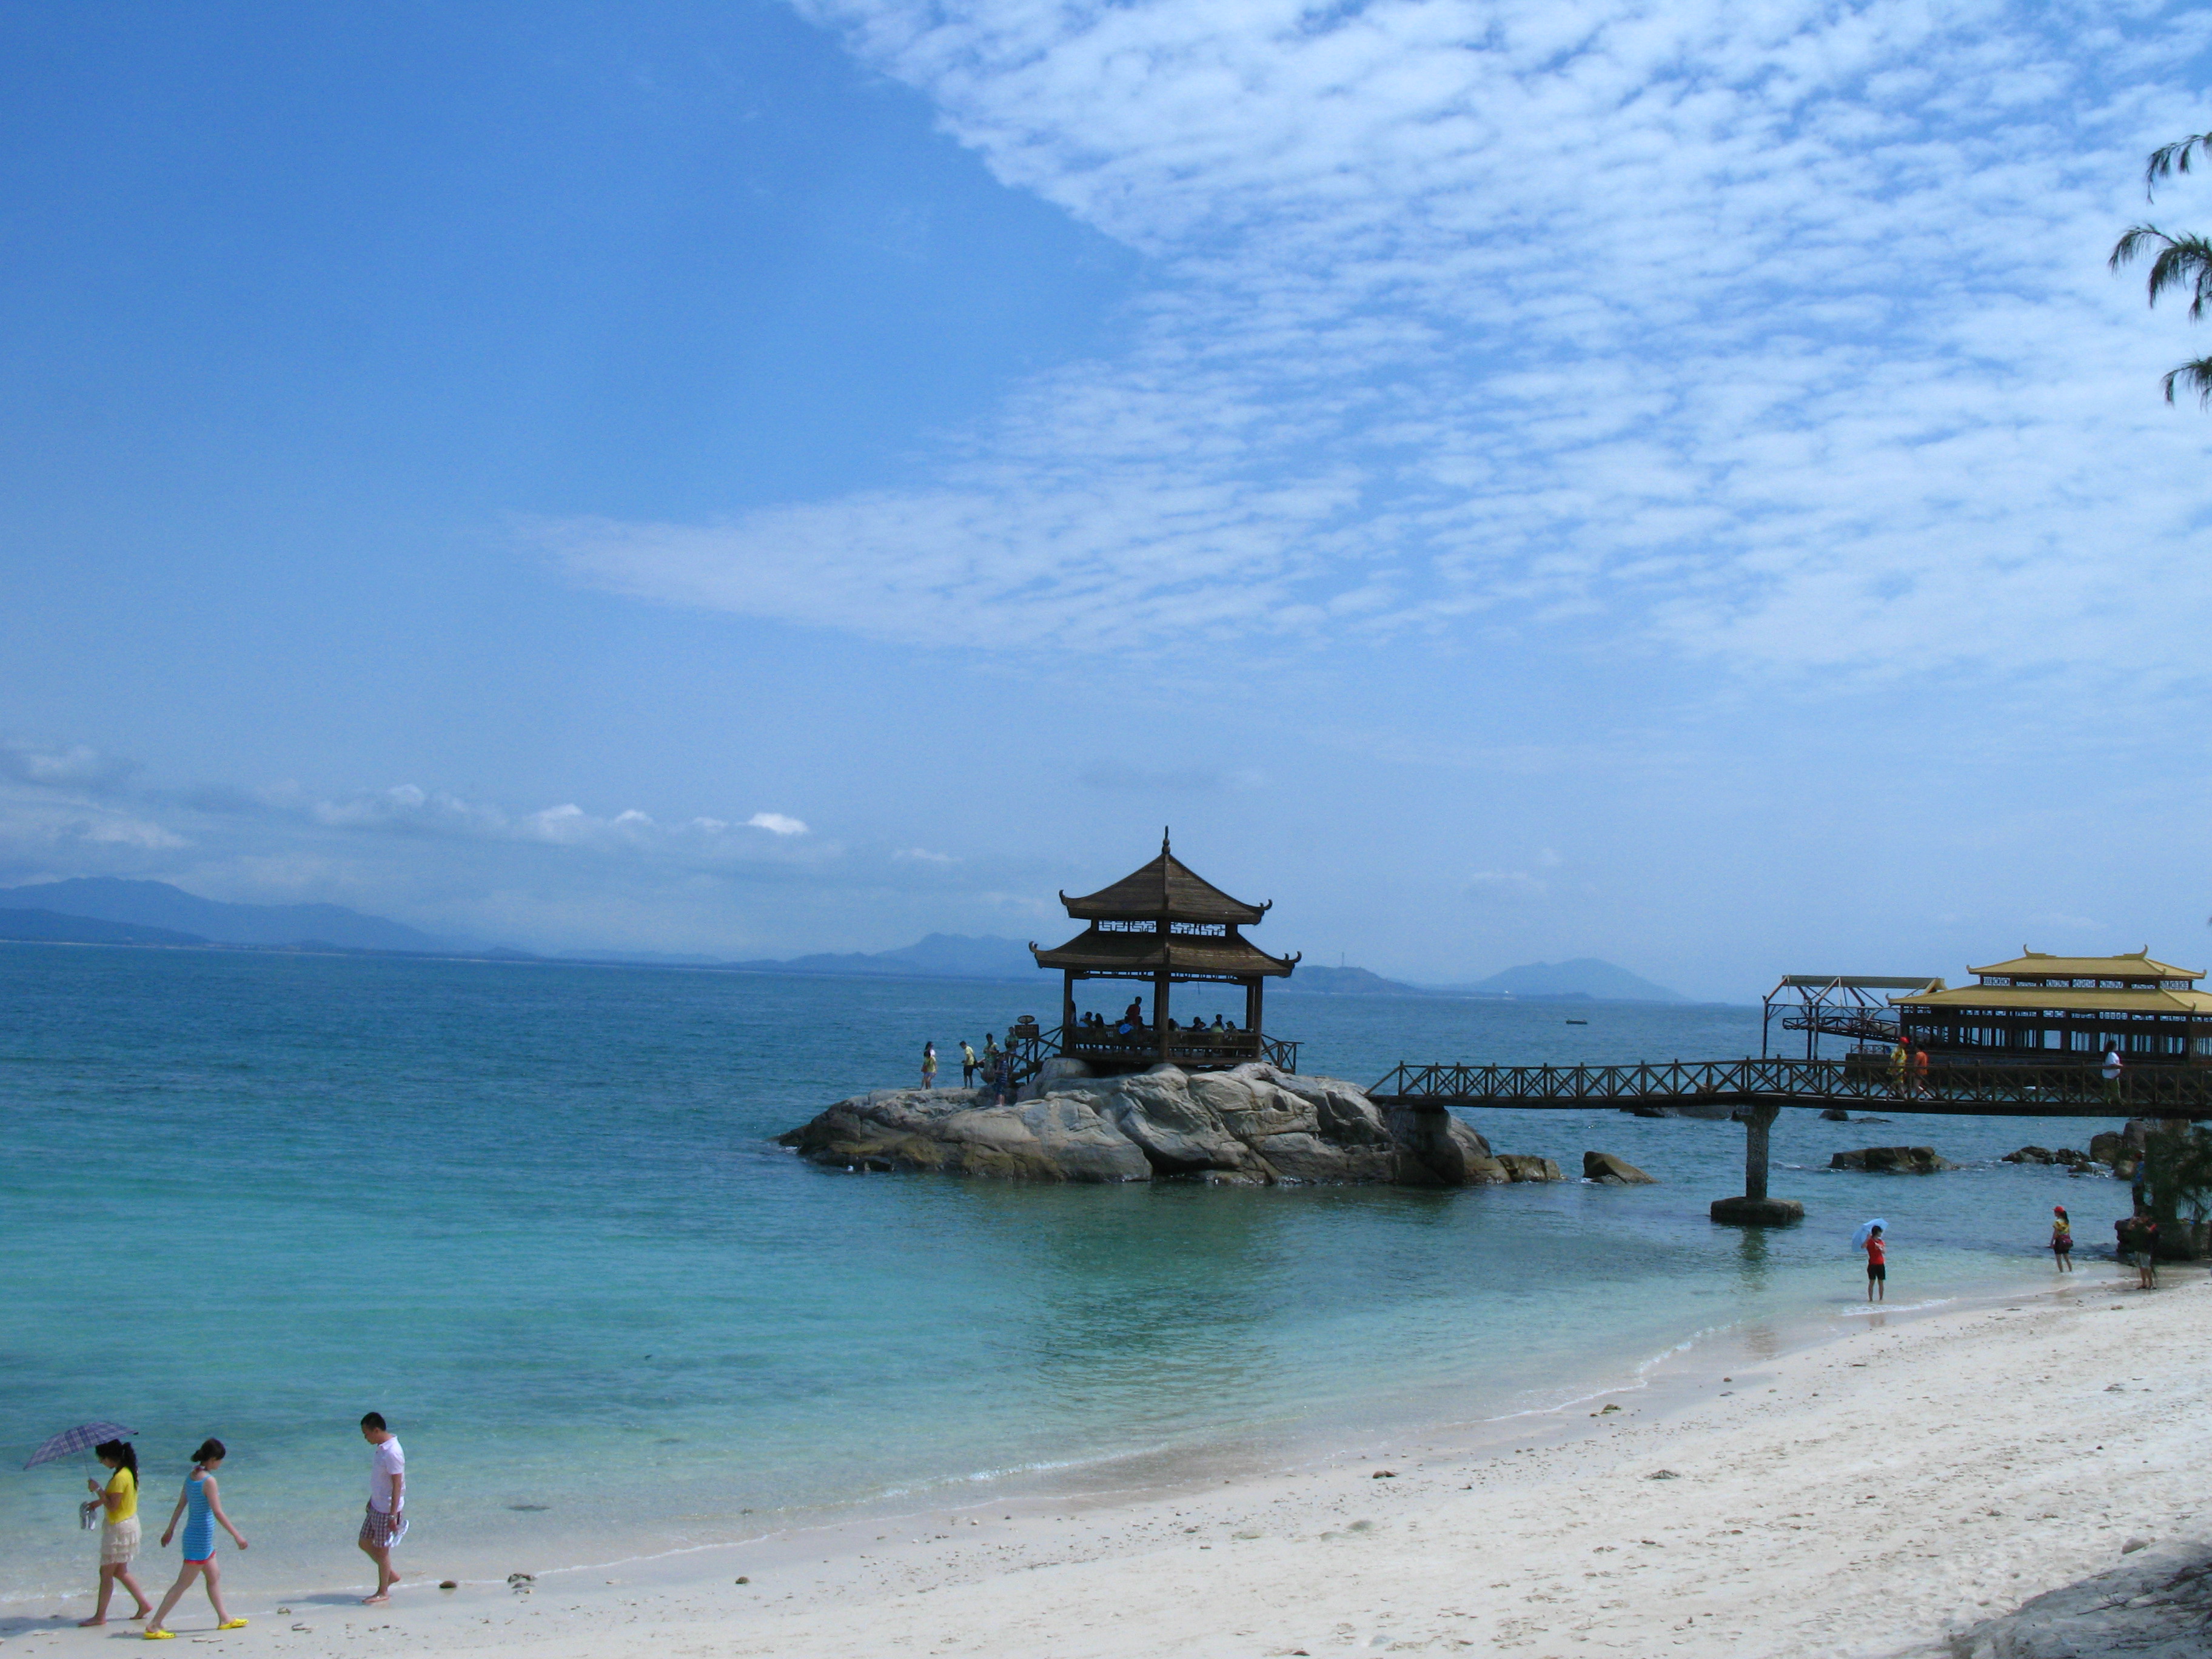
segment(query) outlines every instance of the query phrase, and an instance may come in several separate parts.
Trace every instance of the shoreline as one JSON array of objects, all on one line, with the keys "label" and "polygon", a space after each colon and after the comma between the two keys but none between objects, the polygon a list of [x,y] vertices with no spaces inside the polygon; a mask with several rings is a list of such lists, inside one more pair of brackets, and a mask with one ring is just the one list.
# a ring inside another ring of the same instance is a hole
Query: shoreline
[{"label": "shoreline", "polygon": [[[1795,1608],[1832,1626],[1876,1626],[1887,1647],[1773,1640],[1741,1626],[1709,1648],[1686,1626],[1651,1626],[1668,1600],[1712,1596],[1710,1581],[1593,1607],[1585,1629],[1557,1632],[1542,1620],[1577,1586],[1515,1589],[1524,1579],[1565,1571],[1596,1583],[1620,1565],[1558,1560],[1566,1534],[1628,1522],[1638,1538],[1591,1547],[1658,1555],[1690,1522],[1747,1537],[1744,1510],[1785,1506],[1787,1530],[1877,1534],[1888,1517],[1878,1488],[1872,1509],[1850,1467],[1799,1449],[1832,1443],[1838,1414],[1877,1423],[1868,1451],[1923,1432],[1895,1396],[1959,1395],[1977,1345],[2115,1316],[2191,1351],[2212,1331],[2212,1285],[2193,1273],[2148,1297],[2129,1288],[2115,1263],[2087,1262],[2069,1280],[2024,1274],[2018,1287],[1872,1309],[1836,1306],[1781,1328],[1754,1316],[1699,1331],[1637,1365],[1635,1376],[1548,1407],[1322,1435],[1267,1468],[1180,1467],[1176,1477],[1066,1491],[939,1492],[947,1502],[878,1507],[739,1540],[639,1554],[615,1546],[570,1565],[538,1571],[527,1594],[479,1576],[441,1593],[436,1554],[421,1554],[395,1602],[372,1609],[354,1603],[364,1585],[278,1596],[234,1592],[256,1626],[217,1642],[240,1647],[273,1621],[293,1652],[390,1638],[413,1651],[639,1655],[711,1631],[722,1651],[752,1654],[873,1654],[892,1648],[1005,1655],[1270,1654],[1350,1650],[1407,1614],[1407,1591],[1382,1595],[1377,1583],[1483,1575],[1482,1586],[1440,1596],[1420,1646],[1480,1639],[1533,1652],[1606,1650],[1608,1627],[1641,1630],[1635,1640],[1715,1653],[1897,1652],[2114,1562],[2118,1547],[2088,1559],[2074,1528],[2033,1564],[2014,1547],[2001,1596],[1912,1596],[1897,1582]],[[2050,1428],[2034,1389],[2015,1401],[1970,1389],[1983,1437],[2014,1446]],[[1117,1615],[1037,1623],[1065,1595],[1142,1604],[1174,1585],[1193,1616],[1125,1622]],[[1715,1435],[1747,1437],[1736,1458],[1786,1471],[1787,1496],[1759,1503],[1714,1480]],[[1863,1368],[1885,1371],[1881,1397],[1815,1384]],[[921,1627],[973,1626],[980,1618],[1002,1634],[923,1643]],[[11,1613],[0,1625],[13,1638],[57,1625]],[[2095,1388],[2111,1395],[2101,1348],[2079,1360],[2097,1371]],[[1492,1616],[1468,1611],[1511,1589],[1512,1608]],[[1958,1565],[1931,1548],[1938,1583],[1957,1581]],[[2139,1524],[2156,1537],[2176,1535],[2146,1512]],[[1235,1616],[1210,1631],[1213,1603]],[[1764,1579],[1775,1562],[1735,1570]]]}]

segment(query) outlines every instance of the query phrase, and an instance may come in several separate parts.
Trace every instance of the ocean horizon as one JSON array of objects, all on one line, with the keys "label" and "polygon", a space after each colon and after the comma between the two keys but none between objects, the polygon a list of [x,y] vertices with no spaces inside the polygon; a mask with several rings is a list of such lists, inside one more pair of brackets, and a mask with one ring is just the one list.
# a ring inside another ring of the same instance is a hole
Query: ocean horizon
[{"label": "ocean horizon", "polygon": [[[2084,1143],[2084,1122],[1918,1117],[1884,1129],[1786,1112],[1775,1131],[1776,1192],[1807,1201],[1803,1226],[1763,1234],[1713,1226],[1706,1203],[1741,1187],[1743,1133],[1735,1124],[1587,1111],[1471,1114],[1498,1150],[1550,1155],[1573,1176],[1586,1148],[1615,1152],[1660,1178],[1648,1188],[1547,1184],[1451,1192],[1352,1188],[1045,1187],[810,1167],[772,1140],[843,1095],[915,1080],[923,1040],[947,1055],[1027,1012],[1051,1023],[1057,982],[794,976],[651,968],[0,945],[0,1088],[9,1327],[0,1350],[0,1450],[16,1459],[70,1424],[109,1416],[139,1428],[149,1545],[200,1437],[226,1439],[225,1500],[255,1547],[233,1583],[352,1583],[366,1460],[355,1421],[382,1410],[409,1449],[412,1559],[483,1574],[693,1547],[878,1506],[1016,1492],[1077,1493],[1207,1468],[1263,1468],[1391,1425],[1495,1419],[1632,1384],[1654,1358],[1721,1332],[1795,1340],[1860,1305],[1850,1230],[1870,1213],[1889,1219],[1900,1304],[1989,1294],[2049,1268],[2040,1249],[2051,1203],[2069,1203],[2089,1251],[2127,1205],[2125,1186],[1998,1160],[2024,1141]],[[1758,1051],[1758,1010],[1705,1005],[1559,1004],[1380,995],[1271,998],[1270,1031],[1302,1042],[1300,1070],[1368,1085],[1401,1060],[1556,1061],[1723,1058]],[[79,1458],[0,1480],[0,1598],[88,1593]],[[1965,1168],[1928,1178],[1830,1173],[1832,1151],[1904,1140],[1933,1144]]]}]

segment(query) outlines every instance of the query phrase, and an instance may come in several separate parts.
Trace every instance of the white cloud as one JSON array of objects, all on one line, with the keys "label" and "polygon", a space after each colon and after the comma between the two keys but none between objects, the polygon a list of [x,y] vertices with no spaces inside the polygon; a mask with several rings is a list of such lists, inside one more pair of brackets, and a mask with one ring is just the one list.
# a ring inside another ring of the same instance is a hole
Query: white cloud
[{"label": "white cloud", "polygon": [[1369,637],[1571,623],[1765,670],[1909,672],[1964,663],[2008,674],[2124,659],[2134,673],[2192,664],[2212,600],[2203,552],[2202,426],[2157,402],[2154,376],[2190,343],[2102,270],[2102,253],[2129,215],[2141,152],[2201,122],[2182,76],[2212,15],[2110,5],[1723,3],[1384,2],[1331,11],[1281,0],[1152,0],[1109,7],[1023,0],[802,0],[868,64],[921,89],[997,173],[1152,257],[1131,351],[1039,379],[946,453],[933,485],[753,512],[711,526],[542,521],[526,528],[584,579],[632,595],[896,639],[988,639],[1010,648],[1150,651],[1194,638]]},{"label": "white cloud", "polygon": [[897,860],[915,861],[949,866],[957,861],[952,856],[918,848],[910,848],[895,850],[891,857]]},{"label": "white cloud", "polygon": [[779,837],[802,836],[809,833],[809,826],[803,821],[781,813],[763,811],[755,813],[746,821],[747,826],[764,830]]},{"label": "white cloud", "polygon": [[38,787],[60,789],[103,791],[118,786],[139,769],[135,763],[123,760],[81,744],[61,748],[17,742],[0,743],[0,777]]}]

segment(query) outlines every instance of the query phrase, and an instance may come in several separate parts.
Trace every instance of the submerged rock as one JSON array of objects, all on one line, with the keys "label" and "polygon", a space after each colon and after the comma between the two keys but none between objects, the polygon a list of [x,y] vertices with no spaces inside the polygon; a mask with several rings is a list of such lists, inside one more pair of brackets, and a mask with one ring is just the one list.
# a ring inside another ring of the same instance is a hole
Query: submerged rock
[{"label": "submerged rock", "polygon": [[1856,1151],[1838,1152],[1832,1156],[1831,1169],[1879,1172],[1929,1173],[1955,1170],[1960,1166],[1938,1155],[1931,1146],[1874,1146]]},{"label": "submerged rock", "polygon": [[1605,1184],[1656,1184],[1656,1179],[1635,1166],[1612,1154],[1587,1150],[1583,1155],[1583,1179]]},{"label": "submerged rock", "polygon": [[1557,1165],[1546,1158],[1493,1155],[1481,1134],[1448,1110],[1377,1106],[1354,1085],[1331,1079],[1297,1077],[1261,1063],[1194,1075],[1165,1065],[1136,1075],[1091,1078],[1077,1060],[1054,1060],[1017,1102],[1005,1104],[973,1090],[883,1090],[840,1101],[778,1140],[817,1164],[877,1170],[921,1170],[1044,1182],[1133,1182],[1183,1177],[1224,1184],[1389,1184],[1448,1188],[1562,1179]]}]

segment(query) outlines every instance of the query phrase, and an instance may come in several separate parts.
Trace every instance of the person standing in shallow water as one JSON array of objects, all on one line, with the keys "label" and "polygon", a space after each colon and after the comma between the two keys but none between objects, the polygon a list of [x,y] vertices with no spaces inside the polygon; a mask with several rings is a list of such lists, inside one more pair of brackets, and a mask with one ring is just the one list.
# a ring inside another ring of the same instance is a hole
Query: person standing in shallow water
[{"label": "person standing in shallow water", "polygon": [[1867,1255],[1868,1302],[1886,1301],[1886,1245],[1882,1228],[1877,1224],[1871,1228],[1863,1247]]},{"label": "person standing in shallow water", "polygon": [[921,1061],[921,1087],[924,1091],[933,1089],[938,1068],[938,1058],[933,1042],[926,1042]]},{"label": "person standing in shallow water", "polygon": [[2073,1241],[2069,1215],[2063,1206],[2054,1206],[2054,1220],[2050,1246],[2053,1252],[2058,1271],[2064,1273],[2071,1271],[2071,1252]]},{"label": "person standing in shallow water", "polygon": [[409,1526],[404,1510],[404,1451],[380,1413],[369,1412],[361,1420],[361,1432],[372,1449],[368,1501],[356,1545],[378,1567],[378,1582],[374,1593],[362,1599],[364,1606],[386,1602],[401,1577],[391,1564],[390,1551],[403,1540]]},{"label": "person standing in shallow water", "polygon": [[144,1620],[154,1609],[130,1569],[141,1540],[141,1526],[137,1517],[137,1459],[134,1449],[125,1442],[110,1439],[94,1448],[98,1462],[113,1472],[105,1486],[88,1480],[88,1486],[104,1509],[97,1602],[93,1616],[79,1622],[80,1628],[104,1626],[115,1585],[119,1583],[133,1597],[137,1606],[133,1620]]},{"label": "person standing in shallow water", "polygon": [[167,1548],[176,1532],[179,1516],[186,1516],[181,1546],[183,1561],[178,1576],[143,1633],[147,1639],[173,1639],[174,1633],[166,1628],[166,1620],[195,1577],[201,1578],[221,1631],[243,1628],[249,1621],[243,1618],[231,1619],[224,1607],[220,1590],[220,1571],[215,1559],[214,1526],[220,1522],[242,1553],[249,1545],[222,1509],[215,1474],[228,1454],[223,1443],[210,1437],[193,1454],[193,1465],[160,1542]]}]

